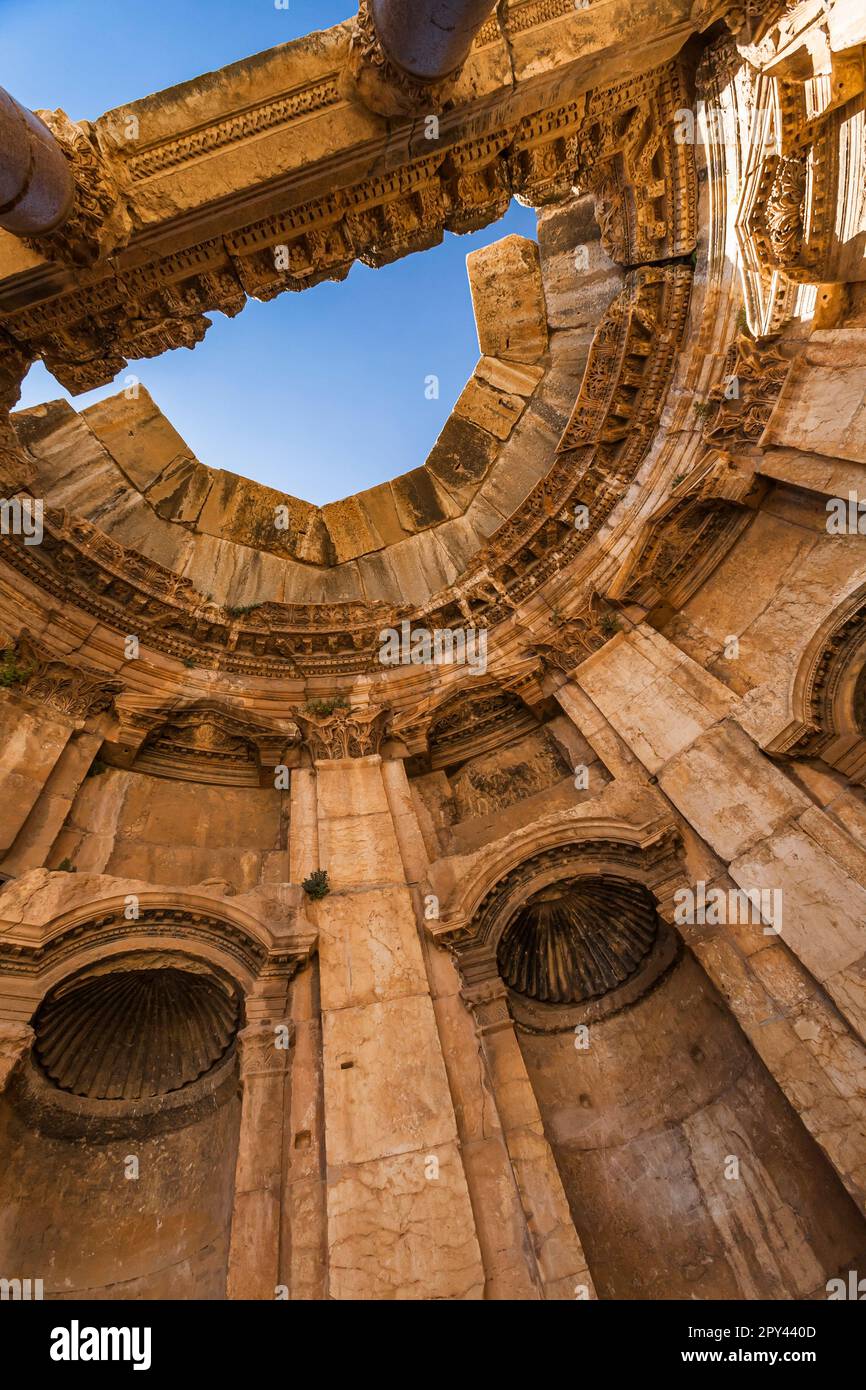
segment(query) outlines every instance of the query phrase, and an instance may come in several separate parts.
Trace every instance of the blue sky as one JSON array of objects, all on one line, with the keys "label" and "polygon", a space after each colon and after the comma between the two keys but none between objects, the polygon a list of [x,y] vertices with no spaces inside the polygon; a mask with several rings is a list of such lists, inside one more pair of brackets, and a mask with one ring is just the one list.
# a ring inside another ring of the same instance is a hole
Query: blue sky
[{"label": "blue sky", "polygon": [[[325,283],[301,294],[287,294],[267,305],[252,301],[234,321],[216,314],[206,339],[193,352],[179,350],[131,368],[201,460],[210,466],[229,469],[320,505],[388,479],[423,462],[477,360],[478,349],[465,266],[467,252],[513,231],[535,236],[535,214],[514,204],[501,223],[468,237],[447,235],[442,246],[375,271],[357,264],[343,284]],[[30,107],[62,107],[73,119],[93,118],[118,105],[349,17],[357,8],[353,1],[290,0],[286,11],[270,0],[33,0],[0,0],[0,83]],[[67,395],[39,363],[24,384],[22,407]],[[123,385],[124,372],[115,385],[75,399],[77,409],[114,393]],[[431,374],[440,377],[440,399],[426,400],[425,381]]]}]

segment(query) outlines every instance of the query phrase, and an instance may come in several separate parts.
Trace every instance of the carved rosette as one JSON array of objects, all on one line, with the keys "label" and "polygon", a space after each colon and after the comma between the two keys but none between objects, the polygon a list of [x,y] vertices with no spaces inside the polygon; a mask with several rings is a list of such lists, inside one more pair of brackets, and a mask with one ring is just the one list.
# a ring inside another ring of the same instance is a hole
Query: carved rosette
[{"label": "carved rosette", "polygon": [[73,208],[66,220],[53,232],[45,236],[26,239],[29,246],[47,259],[64,261],[76,266],[88,267],[105,258],[127,243],[132,231],[132,222],[111,166],[93,142],[84,127],[73,122],[60,110],[55,112],[41,111],[36,113],[56,138],[71,168],[75,189]]},{"label": "carved rosette", "polygon": [[379,752],[390,713],[384,709],[349,709],[337,708],[332,713],[322,714],[298,712],[295,716],[305,742],[314,761],[334,761],[375,755]]},{"label": "carved rosette", "polygon": [[6,645],[3,655],[3,664],[8,677],[4,682],[7,687],[57,712],[77,720],[84,720],[111,710],[115,697],[123,691],[122,683],[109,681],[57,660],[24,629],[12,645]]}]

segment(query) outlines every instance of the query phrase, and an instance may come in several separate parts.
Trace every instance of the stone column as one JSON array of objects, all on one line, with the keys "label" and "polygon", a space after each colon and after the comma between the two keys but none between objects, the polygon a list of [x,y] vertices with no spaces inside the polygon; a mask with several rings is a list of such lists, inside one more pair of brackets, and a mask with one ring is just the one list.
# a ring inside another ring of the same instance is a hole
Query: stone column
[{"label": "stone column", "polygon": [[330,1296],[336,1299],[480,1299],[484,1277],[443,1056],[417,932],[414,909],[383,784],[381,759],[376,751],[378,739],[367,716],[341,713],[324,722],[305,721],[315,762],[320,867],[328,872],[331,892],[314,909],[318,924],[324,1082]]},{"label": "stone column", "polygon": [[350,52],[349,73],[357,93],[370,109],[387,116],[408,115],[419,110],[436,110],[446,94],[449,82],[457,77],[484,22],[496,8],[496,0],[361,0]]},{"label": "stone column", "polygon": [[62,224],[70,214],[74,198],[74,184],[70,168],[58,141],[38,117],[18,102],[4,89],[0,87],[0,227],[19,236],[39,236],[49,234]]},{"label": "stone column", "polygon": [[432,83],[450,75],[462,65],[481,26],[496,7],[497,0],[369,0],[369,7],[380,42],[390,60],[419,80]]}]

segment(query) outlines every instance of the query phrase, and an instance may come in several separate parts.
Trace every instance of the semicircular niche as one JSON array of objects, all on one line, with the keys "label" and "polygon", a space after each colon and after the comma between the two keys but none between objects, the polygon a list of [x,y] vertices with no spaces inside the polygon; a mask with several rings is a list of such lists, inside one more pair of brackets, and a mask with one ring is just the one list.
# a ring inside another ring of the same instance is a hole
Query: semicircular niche
[{"label": "semicircular niche", "polygon": [[617,989],[635,975],[650,952],[658,934],[658,918],[654,898],[641,884],[607,875],[585,877],[541,890],[528,900],[511,919],[500,938],[497,953],[499,971],[506,984],[517,993],[545,1004],[574,1004],[593,999]]},{"label": "semicircular niche", "polygon": [[240,1020],[239,996],[211,975],[187,963],[141,965],[121,960],[112,968],[64,982],[46,997],[34,1018],[34,1053],[44,1073],[63,1091],[94,1100],[146,1100],[179,1091],[204,1076],[226,1055],[234,1043]]}]

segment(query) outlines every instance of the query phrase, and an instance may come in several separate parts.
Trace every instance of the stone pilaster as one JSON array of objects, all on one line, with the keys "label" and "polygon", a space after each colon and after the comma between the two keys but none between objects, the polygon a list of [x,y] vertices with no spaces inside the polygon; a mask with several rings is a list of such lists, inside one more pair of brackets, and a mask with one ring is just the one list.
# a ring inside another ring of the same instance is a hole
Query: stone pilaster
[{"label": "stone pilaster", "polygon": [[278,1036],[274,1023],[258,1020],[239,1033],[238,1043],[242,1104],[228,1275],[228,1298],[244,1300],[273,1300],[277,1295],[281,1270],[281,1207],[284,1133],[288,1091],[290,1049],[277,1046]]},{"label": "stone pilaster", "polygon": [[462,996],[474,1015],[479,1041],[490,1075],[501,1125],[528,1225],[530,1239],[544,1298],[552,1301],[595,1298],[593,1280],[573,1221],[557,1166],[545,1134],[539,1108],[514,1029],[505,988],[491,953],[489,960],[474,960]]},{"label": "stone pilaster", "polygon": [[329,873],[331,893],[317,905],[323,1041],[330,1296],[337,1299],[480,1299],[484,1277],[451,1096],[412,903],[384,786],[379,754],[315,762],[320,867]]}]

